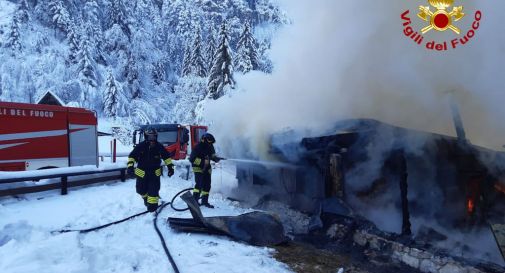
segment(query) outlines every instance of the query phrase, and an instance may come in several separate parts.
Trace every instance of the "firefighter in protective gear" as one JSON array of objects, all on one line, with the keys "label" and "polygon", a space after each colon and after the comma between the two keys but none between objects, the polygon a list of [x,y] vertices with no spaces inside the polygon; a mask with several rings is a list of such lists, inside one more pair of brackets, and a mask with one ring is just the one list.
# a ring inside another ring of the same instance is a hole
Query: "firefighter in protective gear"
[{"label": "firefighter in protective gear", "polygon": [[220,157],[216,156],[214,147],[215,139],[213,135],[209,133],[205,133],[201,138],[199,143],[195,147],[192,151],[189,160],[191,162],[193,170],[195,177],[195,186],[193,192],[193,197],[197,200],[201,198],[201,205],[205,206],[209,208],[215,208],[208,201],[210,189],[211,189],[211,177],[212,169],[210,163],[211,160],[218,163],[221,159]]},{"label": "firefighter in protective gear", "polygon": [[[137,145],[129,155],[128,162],[128,174],[133,174],[137,177],[136,186],[136,192],[142,196],[144,203],[147,207],[148,211],[153,212],[158,208],[160,181],[160,177],[162,174],[161,160],[163,160],[168,169],[168,177],[172,176],[174,173],[174,166],[171,160],[170,155],[164,148],[162,144],[157,141],[157,133],[155,129],[147,129],[144,133],[144,141]],[[133,168],[135,163],[137,163],[137,167]]]}]

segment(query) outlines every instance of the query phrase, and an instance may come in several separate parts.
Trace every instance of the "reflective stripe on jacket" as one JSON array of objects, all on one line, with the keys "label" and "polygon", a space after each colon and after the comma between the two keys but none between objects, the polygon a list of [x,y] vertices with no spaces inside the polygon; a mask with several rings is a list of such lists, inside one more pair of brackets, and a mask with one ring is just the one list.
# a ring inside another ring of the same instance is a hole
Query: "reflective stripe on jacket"
[{"label": "reflective stripe on jacket", "polygon": [[130,167],[134,166],[135,161],[137,163],[137,167],[135,170],[135,175],[140,178],[145,178],[146,173],[151,173],[159,177],[162,173],[161,167],[161,163],[162,159],[166,165],[173,165],[171,160],[170,155],[165,149],[162,144],[158,142],[151,146],[149,142],[145,141],[136,146],[133,150],[129,155],[127,166]]}]

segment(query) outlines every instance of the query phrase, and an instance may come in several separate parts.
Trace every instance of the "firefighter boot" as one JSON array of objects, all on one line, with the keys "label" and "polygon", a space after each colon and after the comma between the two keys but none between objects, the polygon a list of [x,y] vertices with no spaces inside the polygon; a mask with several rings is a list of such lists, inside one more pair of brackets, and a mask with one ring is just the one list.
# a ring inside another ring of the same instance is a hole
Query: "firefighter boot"
[{"label": "firefighter boot", "polygon": [[214,206],[210,204],[209,203],[208,201],[209,195],[203,195],[201,199],[202,201],[201,200],[201,205],[206,207],[209,208],[214,208]]},{"label": "firefighter boot", "polygon": [[159,196],[148,196],[147,199],[147,210],[150,212],[155,212],[158,208],[158,206]]},{"label": "firefighter boot", "polygon": [[148,211],[151,212],[155,212],[158,208],[158,204],[156,203],[154,204],[148,203],[147,208]]},{"label": "firefighter boot", "polygon": [[193,191],[193,196],[196,202],[198,203],[198,201],[200,198],[200,193],[195,191]]}]

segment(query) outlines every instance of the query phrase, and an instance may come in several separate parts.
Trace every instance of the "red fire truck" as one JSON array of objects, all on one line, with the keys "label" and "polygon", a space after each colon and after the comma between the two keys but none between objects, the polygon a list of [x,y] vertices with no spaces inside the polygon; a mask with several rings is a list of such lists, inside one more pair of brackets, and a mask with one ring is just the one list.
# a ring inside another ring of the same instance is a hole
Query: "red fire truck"
[{"label": "red fire truck", "polygon": [[95,113],[85,109],[59,106],[4,102],[0,102],[0,171],[20,171],[84,165],[98,165],[97,120]]},{"label": "red fire truck", "polygon": [[140,142],[144,141],[144,131],[150,128],[156,129],[158,133],[158,140],[172,156],[172,159],[177,160],[185,159],[188,154],[188,144],[191,140],[191,150],[198,143],[202,135],[207,132],[208,126],[192,125],[187,126],[179,124],[151,124],[149,125],[142,125],[139,129],[134,131],[133,138],[134,147]]}]

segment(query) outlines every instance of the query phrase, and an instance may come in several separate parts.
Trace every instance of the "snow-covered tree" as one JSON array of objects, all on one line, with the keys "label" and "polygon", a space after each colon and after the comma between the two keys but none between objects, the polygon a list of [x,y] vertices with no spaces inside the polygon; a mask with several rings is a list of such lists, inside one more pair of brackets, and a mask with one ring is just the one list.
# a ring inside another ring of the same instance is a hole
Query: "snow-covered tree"
[{"label": "snow-covered tree", "polygon": [[167,23],[169,27],[175,31],[182,41],[186,41],[191,39],[195,23],[198,24],[202,15],[201,10],[199,5],[192,5],[191,1],[183,0],[177,0],[173,1],[168,1],[168,6],[166,10],[165,18],[167,18]]},{"label": "snow-covered tree", "polygon": [[125,7],[122,0],[109,0],[110,2],[110,6],[107,15],[108,15],[109,23],[109,27],[111,27],[115,25],[118,25],[127,37],[130,38],[131,36],[131,31],[127,18],[126,14]]},{"label": "snow-covered tree", "polygon": [[83,39],[80,50],[78,55],[79,61],[79,75],[82,82],[89,85],[93,87],[97,87],[97,79],[95,71],[95,65],[92,58],[91,54],[91,50],[90,43],[88,39]]},{"label": "snow-covered tree", "polygon": [[[283,17],[273,0],[47,0],[9,0],[6,7],[15,3],[15,8],[0,40],[0,74],[2,78],[2,100],[29,101],[33,96],[33,91],[53,90],[67,102],[97,110],[101,115],[103,108],[103,93],[110,68],[125,103],[120,103],[119,116],[140,113],[150,121],[174,120],[173,109],[177,108],[182,113],[207,95],[210,89],[219,96],[232,84],[231,65],[225,61],[216,66],[208,89],[209,79],[201,77],[205,72],[210,73],[215,62],[214,57],[221,43],[219,32],[212,30],[212,26],[219,26],[227,20],[228,49],[224,59],[231,58],[230,48],[236,49],[246,20],[252,20],[251,30],[258,27],[255,37],[260,41],[259,56],[260,70],[266,71],[272,67],[268,57],[269,42],[278,26],[272,19]],[[191,96],[183,99],[181,91],[193,87]],[[259,20],[252,19],[257,12]],[[167,107],[158,107],[158,102]],[[237,49],[239,55],[246,54]],[[27,80],[34,84],[25,84]]]},{"label": "snow-covered tree", "polygon": [[9,34],[7,38],[6,47],[10,48],[14,51],[18,51],[22,48],[20,40],[20,30],[19,21],[16,15],[15,17],[14,15],[11,25]]},{"label": "snow-covered tree", "polygon": [[245,47],[239,47],[237,52],[236,55],[235,64],[236,70],[241,72],[245,74],[253,70],[253,66],[249,53],[251,52]]},{"label": "snow-covered tree", "polygon": [[190,57],[189,65],[190,73],[193,75],[200,77],[205,77],[206,75],[206,70],[202,54],[202,47],[201,43],[202,41],[200,29],[197,25],[194,40],[192,46],[192,51]]},{"label": "snow-covered tree", "polygon": [[52,13],[52,20],[56,27],[65,33],[67,33],[70,25],[71,24],[70,15],[62,0],[50,0],[49,5],[50,9]]},{"label": "snow-covered tree", "polygon": [[198,103],[205,98],[206,88],[206,79],[198,77],[186,77],[180,79],[174,91],[176,96],[177,101],[177,105],[172,109],[171,116],[178,122],[190,124],[196,124],[196,116],[195,109]]},{"label": "snow-covered tree", "polygon": [[259,70],[264,72],[267,73],[272,73],[273,69],[273,64],[271,60],[269,59],[268,52],[269,51],[271,46],[270,41],[266,40],[261,40],[258,47],[258,51],[259,61],[258,59]]},{"label": "snow-covered tree", "polygon": [[90,43],[88,39],[84,38],[81,44],[80,50],[78,56],[78,73],[79,79],[82,84],[83,88],[81,98],[83,105],[87,107],[94,107],[96,96],[96,92],[95,88],[99,85],[97,83],[97,78],[95,64],[91,55],[91,50]]},{"label": "snow-covered tree", "polygon": [[237,44],[237,53],[235,61],[235,66],[237,70],[243,72],[244,74],[252,70],[258,70],[259,68],[257,46],[257,44],[251,31],[250,25],[247,21],[244,27],[244,30]]},{"label": "snow-covered tree", "polygon": [[103,38],[103,32],[101,26],[99,6],[96,0],[86,0],[84,7],[84,19],[86,26],[88,36],[94,47],[100,46]]},{"label": "snow-covered tree", "polygon": [[233,76],[233,62],[228,40],[228,35],[225,22],[221,27],[219,38],[219,45],[216,51],[214,58],[214,62],[209,75],[207,89],[208,87],[208,96],[215,100],[216,100],[224,95],[224,88],[228,85],[232,88],[234,88],[235,82]]},{"label": "snow-covered tree", "polygon": [[279,24],[287,24],[289,21],[285,13],[281,11],[278,6],[272,4],[270,0],[249,0],[254,2],[254,9],[252,15],[253,22],[257,25],[268,22]]},{"label": "snow-covered tree", "polygon": [[143,22],[148,22],[154,24],[158,24],[157,20],[159,20],[159,12],[156,6],[153,2],[152,0],[135,0],[135,6],[134,11],[136,15],[138,21]]},{"label": "snow-covered tree", "polygon": [[165,70],[164,66],[162,62],[158,62],[154,64],[153,65],[153,71],[152,69],[153,80],[156,85],[160,85],[161,83],[165,81]]},{"label": "snow-covered tree", "polygon": [[20,23],[24,23],[28,21],[29,19],[29,8],[27,2],[27,0],[20,0],[17,6],[17,9],[15,15],[18,19]]},{"label": "snow-covered tree", "polygon": [[116,52],[120,50],[127,50],[129,43],[128,38],[119,25],[115,24],[112,27],[104,32],[104,49],[107,53]]},{"label": "snow-covered tree", "polygon": [[184,51],[184,56],[182,64],[181,73],[182,78],[191,74],[191,68],[190,63],[192,58],[191,57],[191,48],[188,46],[187,46]]},{"label": "snow-covered tree", "polygon": [[76,32],[76,26],[72,23],[70,21],[66,35],[67,37],[67,42],[69,46],[69,51],[70,49],[68,60],[72,63],[76,63],[77,61],[77,56],[79,53],[80,47],[79,42],[79,38]]},{"label": "snow-covered tree", "polygon": [[214,62],[214,55],[216,51],[215,31],[213,26],[211,25],[208,32],[207,37],[205,52],[206,70],[210,71]]},{"label": "snow-covered tree", "polygon": [[56,27],[62,31],[66,35],[66,39],[69,46],[70,51],[68,59],[71,63],[75,63],[76,59],[79,49],[79,36],[77,32],[77,27],[71,19],[70,13],[64,4],[63,0],[50,0],[49,5],[52,15],[52,20]]},{"label": "snow-covered tree", "polygon": [[109,71],[108,74],[107,80],[105,84],[104,96],[103,100],[104,104],[104,112],[107,117],[110,117],[115,118],[118,116],[119,92],[117,84],[112,72],[113,71]]},{"label": "snow-covered tree", "polygon": [[135,99],[141,97],[141,93],[139,79],[139,73],[137,64],[133,55],[133,54],[130,53],[128,57],[128,61],[126,67],[125,66],[124,77],[126,78],[128,85],[127,85],[132,99]]}]

